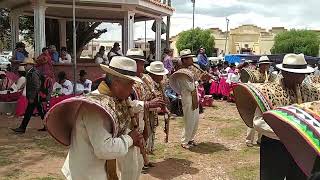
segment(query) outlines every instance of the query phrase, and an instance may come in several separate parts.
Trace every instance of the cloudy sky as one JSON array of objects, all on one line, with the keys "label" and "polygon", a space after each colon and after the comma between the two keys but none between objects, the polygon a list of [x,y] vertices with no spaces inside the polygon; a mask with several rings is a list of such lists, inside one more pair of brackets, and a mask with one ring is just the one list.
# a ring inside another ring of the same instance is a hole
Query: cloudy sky
[{"label": "cloudy sky", "polygon": [[[320,30],[320,13],[319,9],[320,5],[320,0],[196,0],[195,27],[208,28],[218,27],[226,31],[226,16],[230,21],[230,27],[233,28],[243,24],[254,24],[263,28],[280,27],[303,29],[316,29]],[[191,0],[172,0],[173,6],[176,10],[171,19],[171,36],[175,35],[184,30],[192,28],[192,5]],[[108,28],[108,32],[101,36],[101,39],[106,40],[121,40],[121,27],[116,24],[103,24],[103,26]],[[140,38],[144,38],[145,34],[145,25],[144,21],[139,23],[135,23],[135,39]],[[147,22],[147,38],[153,38],[155,34],[151,31],[152,21]]]}]

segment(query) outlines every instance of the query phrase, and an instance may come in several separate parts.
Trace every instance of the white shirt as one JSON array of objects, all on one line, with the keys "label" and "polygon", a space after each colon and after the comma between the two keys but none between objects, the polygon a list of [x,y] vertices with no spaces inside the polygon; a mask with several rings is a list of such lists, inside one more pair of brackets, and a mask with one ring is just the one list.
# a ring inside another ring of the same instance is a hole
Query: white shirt
[{"label": "white shirt", "polygon": [[[125,156],[128,152],[129,148],[133,145],[133,141],[129,135],[122,135],[118,137],[112,137],[112,128],[108,121],[103,119],[103,117],[93,109],[89,109],[84,107],[80,107],[75,126],[72,131],[71,143],[68,155],[63,166],[62,171],[67,180],[107,180],[107,177],[105,169],[105,161],[115,159]],[[127,129],[127,133],[131,130]]]},{"label": "white shirt", "polygon": [[226,82],[230,84],[233,83],[238,83],[240,80],[240,74],[239,73],[237,74],[232,73],[228,73],[228,77],[226,81]]},{"label": "white shirt", "polygon": [[83,84],[81,83],[77,83],[77,93],[84,93],[82,92],[87,91],[87,93],[91,92],[92,82],[92,81],[88,79],[87,78]]},{"label": "white shirt", "polygon": [[253,122],[253,125],[254,129],[263,135],[273,139],[280,140],[269,125],[265,122],[263,118],[263,114],[259,108],[257,107],[255,111]]},{"label": "white shirt", "polygon": [[61,56],[59,59],[59,63],[64,64],[71,64],[72,62],[72,60],[70,54],[67,53],[64,60],[63,58],[62,60]]},{"label": "white shirt", "polygon": [[19,91],[23,90],[25,88],[26,82],[26,78],[23,76],[22,76],[17,80],[16,84],[18,92]]},{"label": "white shirt", "polygon": [[53,92],[55,92],[59,94],[70,95],[73,93],[73,85],[71,81],[67,80],[62,84],[62,85],[56,82],[55,83],[53,86]]}]

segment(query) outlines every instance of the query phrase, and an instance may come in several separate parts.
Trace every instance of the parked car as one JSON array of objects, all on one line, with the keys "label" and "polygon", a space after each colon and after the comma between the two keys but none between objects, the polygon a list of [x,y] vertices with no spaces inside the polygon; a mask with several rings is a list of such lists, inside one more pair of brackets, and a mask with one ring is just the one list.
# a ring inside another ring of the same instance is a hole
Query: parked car
[{"label": "parked car", "polygon": [[0,69],[3,70],[7,69],[8,65],[11,65],[11,62],[7,59],[3,57],[0,56]]}]

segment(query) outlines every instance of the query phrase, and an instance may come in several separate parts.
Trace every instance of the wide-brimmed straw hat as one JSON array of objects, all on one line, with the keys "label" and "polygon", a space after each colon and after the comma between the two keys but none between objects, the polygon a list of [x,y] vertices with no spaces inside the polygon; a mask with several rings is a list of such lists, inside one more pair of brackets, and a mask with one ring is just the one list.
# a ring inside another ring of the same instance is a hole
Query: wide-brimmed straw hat
[{"label": "wide-brimmed straw hat", "polygon": [[146,61],[145,56],[142,49],[136,48],[131,48],[133,49],[129,49],[126,54],[126,57],[130,58],[134,60]]},{"label": "wide-brimmed straw hat", "polygon": [[101,68],[108,74],[119,77],[124,79],[131,80],[142,83],[142,80],[138,77],[136,76],[137,70],[137,65],[135,61],[127,57],[120,56],[117,56],[113,57],[109,64],[109,66],[101,64],[100,65]]},{"label": "wide-brimmed straw hat", "polygon": [[294,54],[288,54],[284,56],[283,63],[281,64],[276,65],[277,68],[283,71],[294,73],[307,74],[314,72],[314,70],[312,67],[308,66],[303,54],[298,54],[300,55]]},{"label": "wide-brimmed straw hat", "polygon": [[304,173],[308,176],[312,175],[313,168],[316,166],[315,161],[320,155],[320,116],[319,112],[320,106],[320,101],[298,105],[294,105],[280,108],[264,113],[263,116],[264,120],[268,123],[273,130],[280,139]]},{"label": "wide-brimmed straw hat", "polygon": [[151,66],[146,67],[146,71],[150,72],[149,73],[162,76],[167,74],[170,72],[165,68],[163,63],[159,61],[154,61],[156,62],[153,62],[149,65]]},{"label": "wide-brimmed straw hat", "polygon": [[34,65],[37,63],[31,58],[25,58],[25,59],[21,64],[21,65],[25,65],[30,64]]},{"label": "wide-brimmed straw hat", "polygon": [[259,59],[258,64],[271,64],[272,63],[267,56],[261,56]]},{"label": "wide-brimmed straw hat", "polygon": [[178,79],[183,78],[184,78],[191,82],[194,82],[193,75],[191,71],[187,69],[180,69],[170,76],[169,81],[170,86],[176,93],[181,94],[182,89],[183,90],[178,81]]},{"label": "wide-brimmed straw hat", "polygon": [[181,51],[180,52],[180,56],[181,60],[182,58],[195,57],[195,55],[193,55],[190,49],[185,49]]}]

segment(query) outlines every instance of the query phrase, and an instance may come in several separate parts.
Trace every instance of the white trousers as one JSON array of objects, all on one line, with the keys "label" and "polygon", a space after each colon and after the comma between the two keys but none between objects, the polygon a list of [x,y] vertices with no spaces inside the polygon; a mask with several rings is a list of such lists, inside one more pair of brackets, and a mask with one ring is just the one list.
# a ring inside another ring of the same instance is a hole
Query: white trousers
[{"label": "white trousers", "polygon": [[195,110],[192,110],[192,100],[191,95],[187,97],[182,97],[183,114],[184,114],[183,118],[184,122],[184,130],[183,128],[181,143],[184,144],[188,144],[189,141],[193,141],[196,134],[198,128],[199,116],[199,108]]},{"label": "white trousers", "polygon": [[[248,126],[247,130],[246,143],[249,143],[253,144],[256,130],[252,128],[249,128]],[[258,137],[257,142],[259,142],[260,144],[262,135],[261,133],[258,133]]]},{"label": "white trousers", "polygon": [[119,179],[124,180],[138,180],[140,176],[143,166],[143,159],[141,154],[139,148],[135,147],[131,147],[128,152],[125,156],[117,159],[117,163],[119,172]]}]

